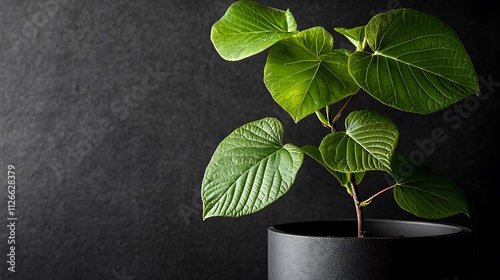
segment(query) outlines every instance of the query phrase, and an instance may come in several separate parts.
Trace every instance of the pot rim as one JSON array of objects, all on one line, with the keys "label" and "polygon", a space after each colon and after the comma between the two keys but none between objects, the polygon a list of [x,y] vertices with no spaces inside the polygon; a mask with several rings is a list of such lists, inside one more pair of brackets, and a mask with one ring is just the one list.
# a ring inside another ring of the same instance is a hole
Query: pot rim
[{"label": "pot rim", "polygon": [[[465,226],[457,224],[445,222],[404,220],[394,219],[365,219],[365,230],[368,235],[362,239],[399,239],[416,238],[433,238],[440,237],[457,236],[470,234],[472,230]],[[315,237],[333,238],[360,239],[356,236],[357,222],[355,219],[334,219],[332,220],[309,220],[281,223],[268,226],[268,231],[274,233],[292,236]],[[333,224],[340,224],[339,229],[342,233],[330,233],[314,232],[308,228],[315,227],[316,230],[319,225],[330,226]],[[305,225],[307,229],[303,229]],[[402,233],[394,233],[397,231]]]}]

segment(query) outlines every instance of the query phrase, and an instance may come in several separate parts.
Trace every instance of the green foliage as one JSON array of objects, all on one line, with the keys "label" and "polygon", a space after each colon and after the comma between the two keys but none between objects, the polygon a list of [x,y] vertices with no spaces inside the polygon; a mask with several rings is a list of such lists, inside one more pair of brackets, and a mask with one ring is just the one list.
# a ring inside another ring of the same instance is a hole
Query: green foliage
[{"label": "green foliage", "polygon": [[296,33],[297,26],[292,14],[288,11],[282,11],[275,9],[250,1],[243,1],[232,4],[223,17],[213,25],[211,32],[211,39],[216,49],[223,58],[230,61],[240,60],[263,51],[275,43]]},{"label": "green foliage", "polygon": [[[420,217],[431,219],[438,219],[461,213],[469,214],[463,191],[449,179],[437,175],[425,166],[411,165],[403,156],[395,154],[399,136],[398,127],[386,116],[376,111],[362,110],[350,112],[345,119],[345,131],[337,131],[337,122],[354,95],[363,90],[383,104],[406,112],[428,114],[441,110],[473,94],[479,94],[479,86],[473,65],[459,38],[451,28],[437,18],[411,9],[398,9],[376,15],[365,25],[352,28],[334,28],[353,44],[355,50],[335,49],[333,36],[321,26],[300,31],[291,12],[268,7],[252,1],[238,1],[231,5],[222,18],[213,25],[211,39],[215,48],[223,58],[229,61],[240,60],[269,49],[263,75],[265,84],[274,100],[297,122],[313,114],[317,116],[321,124],[329,129],[319,146],[307,145],[299,148],[291,144],[283,144],[283,127],[277,119],[267,118],[246,124],[237,129],[220,143],[207,167],[202,184],[203,218],[218,216],[236,217],[256,212],[274,202],[290,189],[306,154],[328,170],[353,197],[366,172],[383,171],[393,176],[396,183],[382,191],[392,190],[396,201],[401,208]],[[329,107],[345,99],[345,104],[333,119],[329,117]],[[362,207],[368,206],[373,198],[357,203]]]},{"label": "green foliage", "polygon": [[306,145],[301,148],[306,154],[312,158],[325,167],[325,169],[329,171],[339,182],[342,186],[346,187],[348,193],[352,193],[350,182],[352,176],[354,176],[355,184],[360,184],[363,178],[364,178],[365,172],[351,173],[353,174],[339,172],[334,170],[327,165],[324,160],[319,148],[311,145]]},{"label": "green foliage", "polygon": [[357,51],[362,51],[364,50],[366,45],[365,34],[365,26],[359,26],[361,27],[350,28],[352,29],[342,28],[335,28],[335,29],[338,33],[342,34],[355,46]]},{"label": "green foliage", "polygon": [[399,133],[396,127],[389,118],[382,114],[374,111],[363,110],[350,113],[346,120],[346,132],[333,132],[327,135],[321,143],[319,149],[327,166],[336,171],[346,173],[356,173],[377,170],[386,171],[390,171],[391,159],[397,144]]},{"label": "green foliage", "polygon": [[345,97],[357,93],[359,88],[348,72],[348,52],[340,50],[333,50],[333,38],[323,27],[316,27],[301,32],[292,37],[283,40],[275,44],[270,50],[264,70],[264,81],[275,101],[287,111],[296,122],[324,107],[339,101]]},{"label": "green foliage", "polygon": [[439,219],[461,213],[469,214],[466,200],[462,191],[451,179],[437,175],[430,169],[426,166],[418,165],[400,155],[393,157],[392,165],[393,167],[391,173],[396,181],[396,186],[394,190],[394,198],[401,208],[420,217],[430,219]]},{"label": "green foliage", "polygon": [[297,173],[303,162],[303,153],[301,149],[291,144],[283,145],[283,127],[278,120],[271,118],[266,118],[243,125],[234,131],[219,144],[206,170],[202,185],[202,197],[204,204],[203,219],[213,216],[226,216],[235,217],[256,212],[273,202],[286,193],[293,183]]},{"label": "green foliage", "polygon": [[457,35],[445,24],[436,18],[411,9],[398,9],[374,16],[365,27],[366,42],[373,52],[356,51],[349,58],[349,72],[355,80],[364,90],[383,103],[401,110],[418,113],[431,113],[445,108],[474,93],[479,93],[478,81],[471,61]]}]

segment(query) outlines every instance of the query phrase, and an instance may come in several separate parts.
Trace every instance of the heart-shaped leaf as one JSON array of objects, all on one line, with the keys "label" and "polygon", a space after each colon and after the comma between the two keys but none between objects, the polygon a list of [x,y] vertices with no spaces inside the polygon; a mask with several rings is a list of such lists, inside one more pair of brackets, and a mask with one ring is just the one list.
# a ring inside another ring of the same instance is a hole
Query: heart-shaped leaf
[{"label": "heart-shaped leaf", "polygon": [[222,216],[235,217],[256,212],[262,209],[276,200],[289,190],[294,181],[303,161],[303,153],[301,149],[291,144],[283,145],[283,128],[280,122],[273,118],[265,118],[244,125],[235,130],[220,143],[213,155],[206,169],[202,183],[203,219],[214,216]]},{"label": "heart-shaped leaf", "polygon": [[388,117],[378,112],[366,110],[351,112],[347,117],[345,122],[346,132],[333,132],[326,136],[322,141],[319,148],[325,163],[334,170],[345,173],[354,173],[372,170],[391,171],[391,159],[397,145],[399,133],[397,128]]},{"label": "heart-shaped leaf", "polygon": [[345,50],[333,50],[333,37],[323,27],[314,27],[277,43],[270,49],[264,71],[264,81],[274,100],[288,112],[296,122],[322,108],[357,92],[359,87],[348,73],[347,65],[349,52]]},{"label": "heart-shaped leaf", "polygon": [[353,53],[349,58],[349,71],[356,81],[363,89],[381,102],[400,110],[425,114],[434,112],[447,107],[472,94],[479,93],[479,88],[476,74],[472,63],[464,47],[455,32],[447,25],[435,17],[410,9],[397,9],[374,16],[365,27],[365,34],[368,45],[373,50],[373,54],[361,51]]},{"label": "heart-shaped leaf", "polygon": [[211,35],[211,39],[215,48],[222,58],[231,61],[235,61],[243,59],[261,52],[274,44],[280,40],[292,36],[297,30],[297,26],[293,16],[289,10],[284,11],[265,6],[261,4],[251,1],[237,1],[231,5],[223,16],[212,26]]},{"label": "heart-shaped leaf", "polygon": [[401,155],[393,156],[392,171],[391,173],[397,182],[394,191],[394,197],[399,206],[403,209],[419,217],[430,219],[442,219],[456,214],[463,213],[469,215],[467,203],[463,191],[451,180],[445,177],[436,175],[432,170],[425,166],[412,163]]}]

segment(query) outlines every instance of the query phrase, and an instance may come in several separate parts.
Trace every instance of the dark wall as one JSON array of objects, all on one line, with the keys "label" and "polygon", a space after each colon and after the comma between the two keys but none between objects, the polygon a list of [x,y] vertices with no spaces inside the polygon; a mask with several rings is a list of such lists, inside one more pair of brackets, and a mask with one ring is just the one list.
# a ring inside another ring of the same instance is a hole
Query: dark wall
[{"label": "dark wall", "polygon": [[[204,169],[219,141],[239,125],[267,116],[277,117],[285,124],[285,140],[299,145],[319,143],[325,132],[312,117],[296,125],[272,100],[261,81],[265,53],[240,62],[224,62],[214,50],[209,39],[210,28],[233,0],[117,1],[38,0],[32,1],[0,0],[0,185],[0,222],[7,225],[7,165],[16,167],[15,273],[9,272],[7,262],[9,228],[0,226],[0,279],[85,279],[266,279],[266,227],[275,223],[308,219],[355,218],[354,211],[344,190],[317,164],[307,158],[292,190],[274,204],[258,213],[236,219],[220,218],[201,219],[200,187]],[[407,154],[421,149],[417,143],[429,138],[434,129],[442,129],[449,138],[425,155],[425,163],[440,173],[451,177],[462,186],[469,200],[471,217],[457,216],[444,220],[472,227],[475,233],[475,262],[477,279],[496,279],[498,263],[498,238],[490,240],[498,232],[497,218],[492,218],[499,195],[498,187],[493,182],[493,163],[496,150],[493,132],[498,129],[499,49],[497,40],[499,22],[492,6],[478,1],[261,1],[281,9],[291,8],[301,30],[320,24],[333,33],[333,27],[354,27],[366,23],[375,12],[402,7],[414,8],[438,16],[458,33],[475,64],[484,96],[460,104],[464,111],[453,111],[451,120],[438,113],[424,116],[403,114],[383,108],[363,93],[353,106],[385,110],[400,128],[401,137],[398,151]],[[388,194],[373,202],[364,213],[369,218],[418,219],[402,211]],[[334,33],[337,47],[347,42]],[[381,186],[384,180],[374,176],[372,185]],[[362,194],[371,194],[374,190],[367,188]]]}]

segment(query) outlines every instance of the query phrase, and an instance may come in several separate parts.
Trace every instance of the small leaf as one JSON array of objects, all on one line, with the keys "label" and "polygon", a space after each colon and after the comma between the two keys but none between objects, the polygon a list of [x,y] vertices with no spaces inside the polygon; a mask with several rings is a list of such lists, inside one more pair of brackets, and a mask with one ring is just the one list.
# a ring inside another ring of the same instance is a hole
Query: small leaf
[{"label": "small leaf", "polygon": [[297,24],[293,16],[293,15],[289,9],[288,8],[285,12],[285,14],[287,22],[287,31],[290,32],[295,33],[297,30]]},{"label": "small leaf", "polygon": [[366,110],[351,112],[346,119],[346,132],[334,132],[326,136],[322,141],[319,148],[325,163],[334,170],[345,173],[352,173],[363,172],[371,170],[390,171],[391,167],[391,159],[397,145],[399,134],[397,128],[388,117],[378,112]]},{"label": "small leaf", "polygon": [[334,30],[345,36],[356,48],[356,50],[360,51],[364,50],[365,46],[365,26],[359,26],[361,27],[350,28],[352,29],[342,28],[334,28]]},{"label": "small leaf", "polygon": [[349,74],[347,69],[348,53],[344,50],[333,50],[333,37],[323,27],[315,27],[299,33],[290,38],[279,41],[270,49],[264,70],[264,82],[276,102],[288,112],[296,122],[328,105],[332,104],[359,91],[359,87]]},{"label": "small leaf", "polygon": [[349,56],[349,72],[361,88],[384,104],[405,111],[425,114],[434,112],[445,108],[470,95],[479,93],[478,80],[472,63],[464,47],[455,32],[447,25],[435,17],[410,9],[398,9],[374,16],[365,27],[365,34],[367,42],[374,53],[358,51]]},{"label": "small leaf", "polygon": [[211,39],[215,48],[221,56],[223,58],[230,61],[235,61],[243,59],[261,52],[268,48],[280,40],[290,37],[297,32],[297,25],[290,11],[285,11],[276,9],[251,1],[237,1],[231,5],[223,16],[212,26],[211,35]]},{"label": "small leaf", "polygon": [[327,127],[329,126],[329,122],[325,116],[319,111],[315,111],[316,115],[321,123],[325,126]]},{"label": "small leaf", "polygon": [[293,183],[300,168],[303,160],[303,152],[296,146],[289,144],[283,145],[283,128],[280,122],[273,118],[265,118],[244,125],[234,131],[219,144],[210,161],[205,172],[202,184],[203,218],[218,216],[236,217],[256,212],[270,204],[286,193]]},{"label": "small leaf", "polygon": [[436,175],[432,170],[425,166],[416,164],[400,155],[393,156],[392,170],[392,174],[397,183],[394,189],[394,197],[399,206],[406,211],[422,218],[431,219],[442,219],[456,214],[463,213],[469,215],[467,203],[463,191],[451,180],[445,177]]},{"label": "small leaf", "polygon": [[[304,151],[304,152],[323,166],[327,170],[338,180],[340,184],[350,190],[349,179],[350,181],[349,174],[336,171],[327,166],[324,161],[318,147],[316,147],[311,145],[307,145],[300,148]],[[360,172],[362,173],[354,173],[356,185],[357,184],[361,183],[362,180],[364,176],[364,172]]]}]

